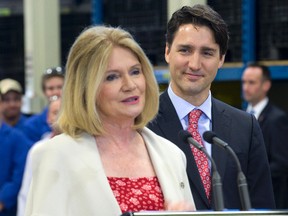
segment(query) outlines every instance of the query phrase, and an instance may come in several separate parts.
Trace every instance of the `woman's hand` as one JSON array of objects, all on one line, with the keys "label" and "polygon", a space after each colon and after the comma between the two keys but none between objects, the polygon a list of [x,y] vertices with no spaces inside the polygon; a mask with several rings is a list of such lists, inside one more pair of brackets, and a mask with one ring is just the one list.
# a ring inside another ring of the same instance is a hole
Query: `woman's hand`
[{"label": "woman's hand", "polygon": [[196,209],[195,205],[187,202],[172,202],[168,201],[168,202],[166,201],[164,205],[164,210],[169,211],[196,211]]}]

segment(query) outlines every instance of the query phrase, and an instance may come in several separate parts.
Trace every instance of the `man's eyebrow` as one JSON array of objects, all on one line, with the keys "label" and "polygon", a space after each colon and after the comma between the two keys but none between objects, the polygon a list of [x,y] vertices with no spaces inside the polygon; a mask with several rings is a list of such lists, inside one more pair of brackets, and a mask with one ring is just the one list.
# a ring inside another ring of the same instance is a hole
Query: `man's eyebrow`
[{"label": "man's eyebrow", "polygon": [[[210,47],[206,46],[202,46],[204,47],[200,47],[201,50],[210,51],[216,52],[218,50],[215,48]],[[183,48],[190,49],[194,48],[194,46],[185,44],[179,44],[178,43],[177,48]]]},{"label": "man's eyebrow", "polygon": [[218,50],[215,48],[205,46],[200,49],[207,51],[211,51],[215,52]]},{"label": "man's eyebrow", "polygon": [[185,44],[178,44],[177,46],[178,50],[180,48],[188,49],[192,49],[193,47],[193,46]]}]

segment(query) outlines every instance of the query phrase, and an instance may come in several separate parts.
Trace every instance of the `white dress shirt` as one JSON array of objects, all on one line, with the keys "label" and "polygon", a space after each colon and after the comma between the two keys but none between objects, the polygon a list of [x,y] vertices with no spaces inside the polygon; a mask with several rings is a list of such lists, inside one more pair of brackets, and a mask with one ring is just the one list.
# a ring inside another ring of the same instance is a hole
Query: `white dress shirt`
[{"label": "white dress shirt", "polygon": [[246,112],[253,114],[254,114],[255,118],[258,119],[261,113],[268,103],[269,101],[268,97],[266,97],[262,100],[257,104],[256,104],[253,108],[251,104],[248,104],[248,106]]}]

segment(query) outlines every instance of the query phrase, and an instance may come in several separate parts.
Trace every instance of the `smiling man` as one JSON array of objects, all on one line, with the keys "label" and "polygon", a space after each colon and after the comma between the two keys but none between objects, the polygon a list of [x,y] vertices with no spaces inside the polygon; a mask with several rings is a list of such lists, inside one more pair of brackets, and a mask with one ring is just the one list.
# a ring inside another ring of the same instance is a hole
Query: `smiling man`
[{"label": "smiling man", "polygon": [[183,150],[187,158],[187,171],[191,189],[197,209],[214,209],[213,192],[211,184],[211,167],[205,155],[203,155],[187,143],[178,138],[178,132],[182,130],[188,130],[193,138],[203,145],[216,162],[223,184],[224,207],[230,209],[243,209],[238,192],[237,181],[237,167],[232,157],[228,156],[226,152],[218,147],[203,141],[202,136],[203,132],[210,130],[214,131],[219,137],[228,143],[238,156],[244,173],[248,182],[252,208],[271,209],[275,207],[272,189],[271,177],[262,134],[256,119],[251,115],[228,105],[214,98],[211,93],[210,88],[219,68],[223,65],[229,39],[227,26],[221,16],[207,5],[196,5],[192,7],[185,6],[175,12],[167,24],[165,58],[169,66],[171,81],[167,91],[160,95],[160,107],[159,112],[155,119],[149,124],[149,128],[161,136],[170,140]]},{"label": "smiling man", "polygon": [[15,80],[7,78],[0,81],[0,87],[2,102],[2,111],[3,121],[7,123],[9,125],[16,128],[21,129],[21,128],[28,117],[21,113],[22,101],[22,88],[20,84],[20,83]]}]

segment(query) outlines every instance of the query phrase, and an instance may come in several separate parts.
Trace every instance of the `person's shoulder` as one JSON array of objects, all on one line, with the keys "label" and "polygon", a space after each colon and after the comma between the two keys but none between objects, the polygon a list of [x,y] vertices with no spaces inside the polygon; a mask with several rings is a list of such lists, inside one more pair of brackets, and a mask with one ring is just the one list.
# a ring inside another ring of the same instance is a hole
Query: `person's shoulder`
[{"label": "person's shoulder", "polygon": [[280,121],[287,122],[288,120],[288,116],[287,112],[283,110],[283,109],[276,105],[271,102],[269,102],[262,112],[266,117],[272,121]]},{"label": "person's shoulder", "polygon": [[45,122],[46,120],[48,109],[46,106],[40,113],[37,113],[30,116],[26,119],[25,124],[26,125],[31,124],[38,121],[42,121],[44,118]]},{"label": "person's shoulder", "polygon": [[82,147],[92,146],[95,147],[95,142],[94,137],[86,133],[83,133],[76,137],[73,137],[67,134],[63,133],[46,140],[39,148],[43,148],[52,150],[61,151],[74,152],[81,151]]},{"label": "person's shoulder", "polygon": [[25,124],[31,124],[33,122],[38,120],[40,116],[39,114],[35,114],[31,116],[26,119]]},{"label": "person's shoulder", "polygon": [[229,114],[238,116],[246,118],[251,118],[251,115],[248,113],[238,108],[232,106],[222,101],[215,98],[212,98],[212,110],[215,109],[216,109],[220,112],[224,112]]},{"label": "person's shoulder", "polygon": [[4,123],[3,122],[1,129],[1,136],[4,136],[7,141],[8,139],[10,144],[25,147],[29,147],[33,144],[32,143],[25,135],[22,131],[16,128],[14,128]]},{"label": "person's shoulder", "polygon": [[38,151],[42,151],[41,150],[43,147],[45,151],[46,146],[45,148],[45,145],[48,141],[48,139],[43,139],[45,140],[40,140],[33,144],[29,151],[29,154],[32,154],[32,152]]},{"label": "person's shoulder", "polygon": [[2,131],[8,136],[12,138],[10,139],[15,138],[16,138],[20,137],[25,136],[22,131],[16,128],[12,127],[9,125],[5,123],[2,123]]},{"label": "person's shoulder", "polygon": [[43,141],[42,146],[44,146],[43,144],[47,145],[46,149],[49,145],[49,148],[65,148],[75,142],[73,138],[70,136],[64,133],[61,134],[57,135],[49,139],[45,139],[47,140]]},{"label": "person's shoulder", "polygon": [[20,137],[21,139],[21,132],[7,124],[3,122],[1,126],[1,130],[0,131],[1,137],[5,138],[5,140],[9,140],[10,143],[13,143],[16,138],[18,141]]},{"label": "person's shoulder", "polygon": [[269,106],[270,110],[270,112],[274,112],[272,113],[276,114],[280,116],[287,116],[287,112],[285,111],[281,108],[275,104],[271,102],[269,102],[267,106]]},{"label": "person's shoulder", "polygon": [[[64,163],[74,163],[77,159],[82,157],[88,153],[95,151],[96,147],[95,141],[91,135],[82,134],[78,137],[72,137],[64,133],[62,133],[44,141],[34,147],[31,151],[31,157],[37,161],[43,158],[48,161],[52,159],[56,161],[67,161]],[[89,146],[93,146],[90,149]]]},{"label": "person's shoulder", "polygon": [[12,131],[12,127],[7,124],[4,122],[2,122],[0,126],[1,132],[2,134],[9,133]]},{"label": "person's shoulder", "polygon": [[32,147],[30,151],[31,155],[41,155],[43,154],[48,155],[52,153],[50,152],[55,152],[58,154],[63,154],[63,152],[68,151],[71,149],[71,143],[73,143],[73,139],[69,136],[65,134],[59,134],[61,135],[54,136],[54,137],[49,139],[41,140],[35,143]]}]

